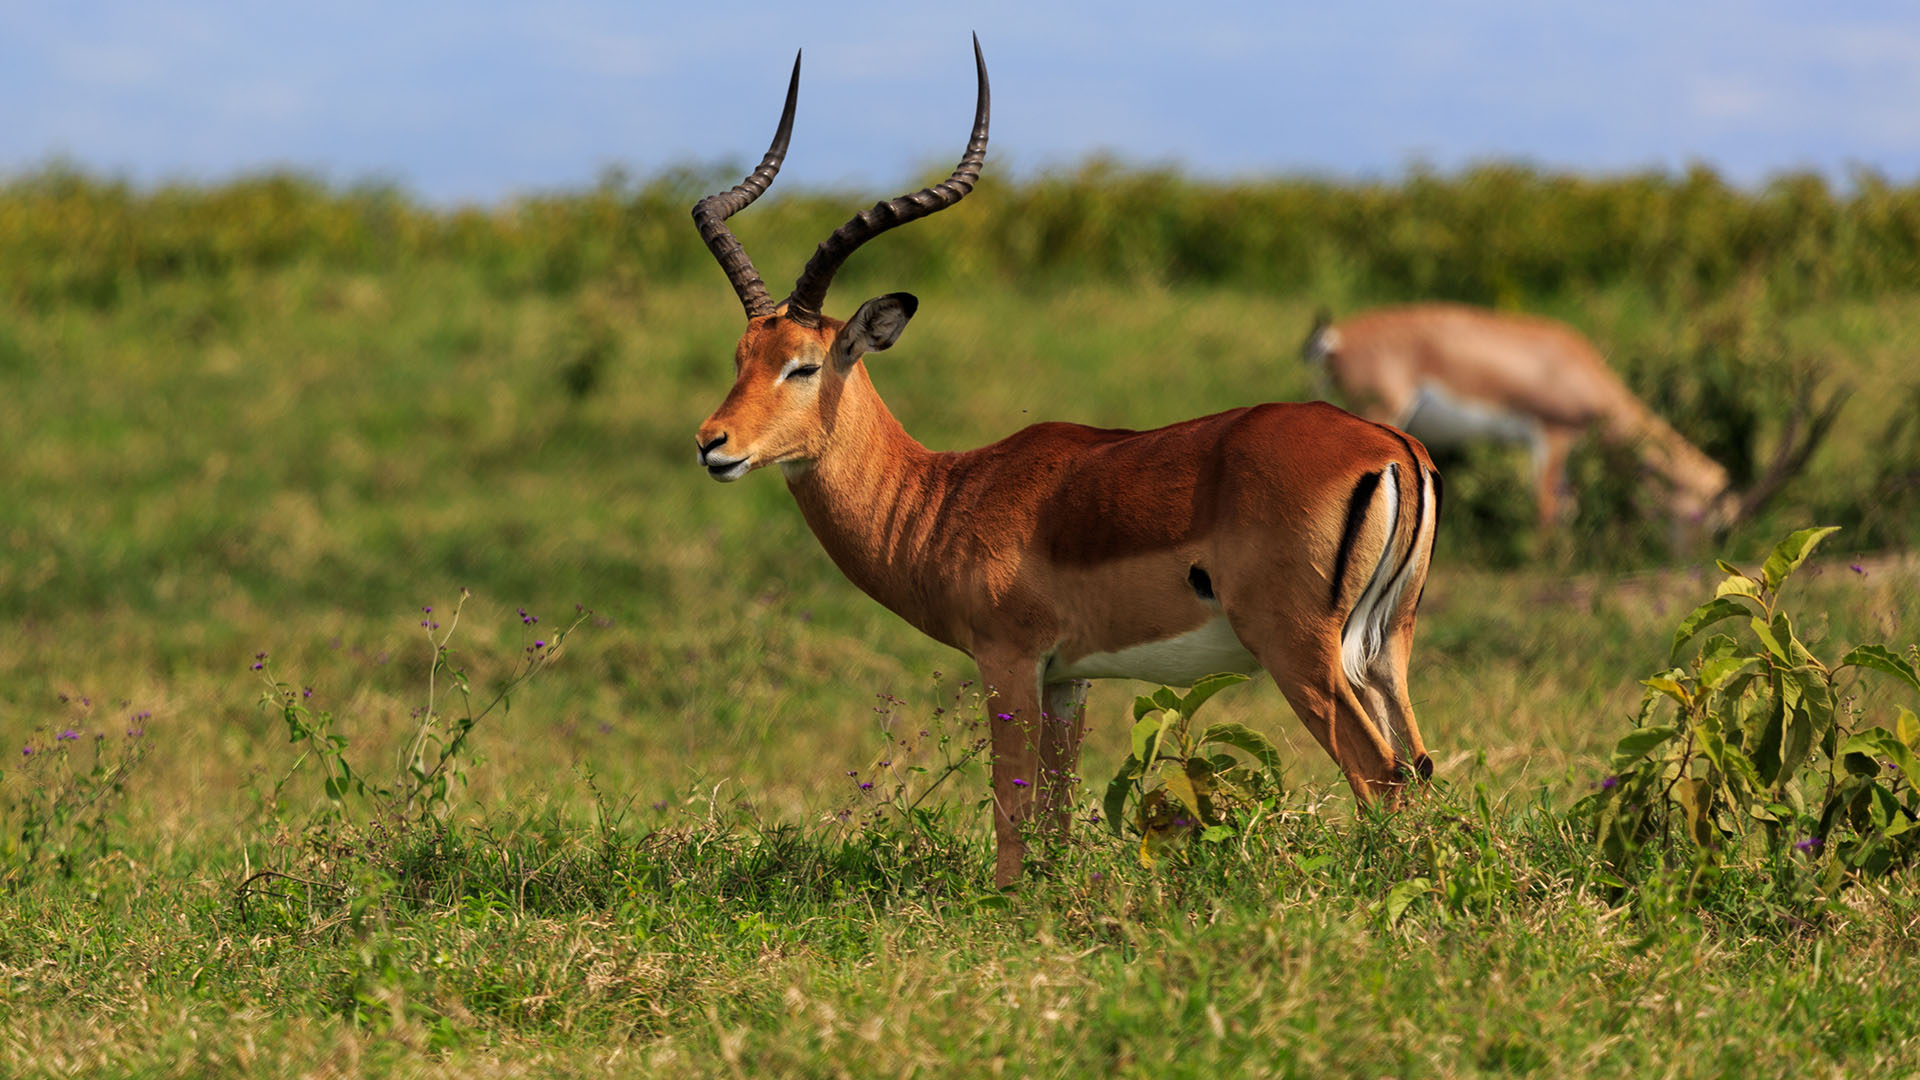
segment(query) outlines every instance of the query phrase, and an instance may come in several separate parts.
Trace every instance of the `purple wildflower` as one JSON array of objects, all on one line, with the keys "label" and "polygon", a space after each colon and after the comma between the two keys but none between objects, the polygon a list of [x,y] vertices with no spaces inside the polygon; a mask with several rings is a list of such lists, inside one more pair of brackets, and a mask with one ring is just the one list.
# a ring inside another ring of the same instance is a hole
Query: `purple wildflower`
[{"label": "purple wildflower", "polygon": [[20,753],[23,757],[32,755],[31,754],[35,751],[31,745],[24,745]]},{"label": "purple wildflower", "polygon": [[847,770],[846,775],[851,778],[857,776],[857,770]]},{"label": "purple wildflower", "polygon": [[864,791],[869,790],[873,787],[873,782],[870,781],[860,782],[859,788]]},{"label": "purple wildflower", "polygon": [[1011,782],[1014,787],[1025,787],[1029,786],[1029,782],[1022,778],[1014,778]]},{"label": "purple wildflower", "polygon": [[80,737],[78,732],[71,728],[68,728],[61,731],[55,738],[59,741],[71,741],[76,740]]},{"label": "purple wildflower", "polygon": [[1794,848],[1804,854],[1816,854],[1824,847],[1824,839],[1818,836],[1810,836],[1795,842]]},{"label": "purple wildflower", "polygon": [[263,651],[256,654],[254,662],[250,669],[256,671],[263,670],[268,653]]},{"label": "purple wildflower", "polygon": [[1861,563],[1855,562],[1850,564],[1849,569],[1854,572],[1863,576],[1868,573]]},{"label": "purple wildflower", "polygon": [[1188,827],[1193,823],[1185,817],[1178,817],[1173,820],[1174,827]]},{"label": "purple wildflower", "polygon": [[1014,717],[1012,713],[1008,712],[999,712],[995,714],[996,718],[1002,721],[1012,721]]},{"label": "purple wildflower", "polygon": [[127,729],[126,733],[129,738],[138,738],[144,736],[144,728],[140,727],[133,727]]},{"label": "purple wildflower", "polygon": [[1602,780],[1600,786],[1602,790],[1610,790],[1619,785],[1619,776],[1608,776]]}]

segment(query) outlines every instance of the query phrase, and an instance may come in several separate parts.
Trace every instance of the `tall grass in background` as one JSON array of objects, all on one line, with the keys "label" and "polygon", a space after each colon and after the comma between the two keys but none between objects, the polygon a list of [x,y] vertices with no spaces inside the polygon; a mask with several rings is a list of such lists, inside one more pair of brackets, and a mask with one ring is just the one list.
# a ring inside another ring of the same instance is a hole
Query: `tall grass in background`
[{"label": "tall grass in background", "polygon": [[[1215,181],[1093,160],[1070,172],[983,184],[965,213],[903,231],[860,257],[871,273],[922,281],[994,277],[1027,285],[1190,284],[1285,292],[1337,289],[1346,302],[1445,298],[1496,305],[1540,304],[1577,291],[1637,283],[1664,304],[1695,304],[1738,287],[1756,287],[1784,306],[1910,289],[1920,277],[1920,183],[1901,186],[1862,172],[1843,190],[1816,174],[1784,174],[1753,190],[1732,186],[1708,168],[1588,177],[1497,163],[1446,174],[1418,170],[1393,181],[1350,182],[1294,177]],[[299,175],[269,174],[217,184],[144,189],[55,166],[0,182],[0,297],[38,305],[73,299],[109,305],[126,289],[168,277],[228,274],[310,260],[373,271],[427,258],[478,261],[501,287],[569,290],[588,277],[621,272],[656,282],[714,272],[686,219],[693,199],[732,180],[732,172],[667,171],[639,181],[613,172],[591,191],[526,197],[491,208],[433,209],[388,186],[331,187]],[[737,223],[761,259],[793,259],[873,193],[779,189]]]}]

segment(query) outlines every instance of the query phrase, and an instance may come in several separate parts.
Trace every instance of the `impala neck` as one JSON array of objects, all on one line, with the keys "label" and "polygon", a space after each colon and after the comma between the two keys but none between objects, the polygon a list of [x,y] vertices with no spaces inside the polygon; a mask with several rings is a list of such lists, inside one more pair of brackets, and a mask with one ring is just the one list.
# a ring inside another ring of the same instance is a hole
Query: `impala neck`
[{"label": "impala neck", "polygon": [[939,489],[937,480],[943,455],[930,451],[907,434],[873,388],[863,364],[856,364],[843,381],[837,400],[827,405],[825,449],[813,461],[784,468],[787,483],[811,529],[841,571],[861,589],[933,637],[955,645],[953,628],[937,625],[927,604],[931,583],[927,551]]}]

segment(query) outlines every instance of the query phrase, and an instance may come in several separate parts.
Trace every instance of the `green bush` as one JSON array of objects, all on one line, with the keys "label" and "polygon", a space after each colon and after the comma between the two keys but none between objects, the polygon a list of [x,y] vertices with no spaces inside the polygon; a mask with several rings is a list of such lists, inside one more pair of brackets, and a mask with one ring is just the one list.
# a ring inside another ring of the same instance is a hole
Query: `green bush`
[{"label": "green bush", "polygon": [[[1819,543],[1838,529],[1829,527],[1796,531],[1776,547],[1756,577],[1726,563],[1714,597],[1682,618],[1673,638],[1669,667],[1650,677],[1635,728],[1620,740],[1612,756],[1612,773],[1575,810],[1591,820],[1614,887],[1624,889],[1649,872],[1675,886],[1680,899],[1701,896],[1722,871],[1732,867],[1773,878],[1784,899],[1817,907],[1852,884],[1912,865],[1920,847],[1920,718],[1903,703],[1871,708],[1851,675],[1875,672],[1920,693],[1920,651],[1911,646],[1903,653],[1870,642],[1824,662],[1803,642],[1781,600],[1781,588]],[[1732,621],[1736,633],[1716,633],[1693,645],[1706,630]]]},{"label": "green bush", "polygon": [[[1341,303],[1446,298],[1497,305],[1531,304],[1625,282],[1643,283],[1669,306],[1688,306],[1752,283],[1787,306],[1909,289],[1920,276],[1920,184],[1898,186],[1867,173],[1839,192],[1816,174],[1782,175],[1757,190],[1738,190],[1707,169],[1587,177],[1495,162],[1445,174],[1417,169],[1399,181],[1342,183],[1305,177],[1212,181],[1094,159],[1073,170],[1014,180],[990,175],[962,217],[942,217],[861,252],[850,276],[926,281],[991,277],[1047,287],[1097,281],[1225,286],[1265,292],[1303,292]],[[589,190],[528,197],[488,208],[435,209],[385,185],[333,188],[298,174],[267,174],[206,186],[170,185],[143,190],[56,165],[0,184],[0,297],[42,305],[68,300],[110,307],[131,290],[169,278],[228,275],[309,260],[364,270],[391,268],[426,258],[475,262],[501,290],[569,293],[595,277],[674,281],[718,273],[687,218],[693,200],[738,178],[715,170],[668,170],[638,181],[616,171]],[[740,230],[771,281],[795,271],[812,247],[875,194],[782,187],[740,220]]]}]

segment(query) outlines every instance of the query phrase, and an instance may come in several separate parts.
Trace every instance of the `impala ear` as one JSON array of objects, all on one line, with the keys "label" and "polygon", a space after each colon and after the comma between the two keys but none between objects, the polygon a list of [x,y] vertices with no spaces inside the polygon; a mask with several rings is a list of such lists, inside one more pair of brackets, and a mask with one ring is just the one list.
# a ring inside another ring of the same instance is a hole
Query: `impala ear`
[{"label": "impala ear", "polygon": [[833,350],[836,363],[844,366],[852,363],[868,352],[885,350],[897,341],[917,309],[918,301],[912,294],[899,291],[864,302],[837,334]]}]

